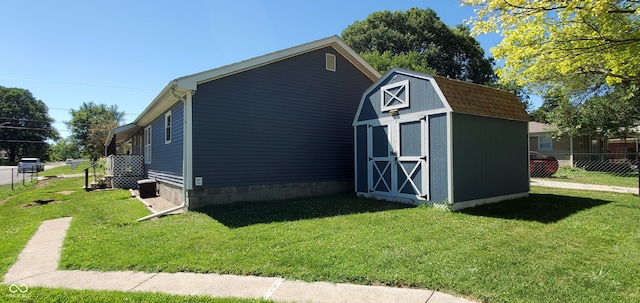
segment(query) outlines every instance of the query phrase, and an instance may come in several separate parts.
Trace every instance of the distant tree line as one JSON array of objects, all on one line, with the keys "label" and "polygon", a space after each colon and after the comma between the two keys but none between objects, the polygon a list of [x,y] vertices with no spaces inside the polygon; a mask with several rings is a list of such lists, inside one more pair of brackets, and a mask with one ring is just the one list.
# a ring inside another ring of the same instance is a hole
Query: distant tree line
[{"label": "distant tree line", "polygon": [[9,162],[16,162],[25,157],[38,157],[44,160],[57,161],[69,158],[97,158],[104,154],[105,141],[109,131],[123,122],[124,112],[119,111],[116,105],[108,106],[91,102],[84,102],[79,109],[70,109],[71,119],[64,122],[71,131],[72,135],[68,138],[61,138],[58,132],[53,126],[54,120],[48,113],[48,108],[43,101],[36,99],[29,90],[18,88],[9,88],[0,86],[0,148],[7,152]]}]

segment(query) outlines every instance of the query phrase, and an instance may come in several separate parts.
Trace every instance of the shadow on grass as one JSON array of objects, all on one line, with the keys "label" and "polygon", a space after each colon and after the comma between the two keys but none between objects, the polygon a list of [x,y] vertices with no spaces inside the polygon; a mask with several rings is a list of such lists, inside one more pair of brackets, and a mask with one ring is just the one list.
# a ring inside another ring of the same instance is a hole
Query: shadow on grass
[{"label": "shadow on grass", "polygon": [[579,197],[567,196],[548,194],[530,194],[530,197],[501,202],[492,204],[483,205],[472,208],[460,210],[460,213],[478,216],[517,220],[536,221],[542,223],[553,223],[559,221],[579,212],[585,210],[610,203],[611,201]]},{"label": "shadow on grass", "polygon": [[263,223],[281,222],[321,218],[352,214],[374,212],[408,208],[414,207],[412,206],[403,204],[359,198],[352,194],[327,197],[323,197],[267,202],[242,202],[226,205],[211,206],[196,210],[207,215],[230,228],[236,228]]}]

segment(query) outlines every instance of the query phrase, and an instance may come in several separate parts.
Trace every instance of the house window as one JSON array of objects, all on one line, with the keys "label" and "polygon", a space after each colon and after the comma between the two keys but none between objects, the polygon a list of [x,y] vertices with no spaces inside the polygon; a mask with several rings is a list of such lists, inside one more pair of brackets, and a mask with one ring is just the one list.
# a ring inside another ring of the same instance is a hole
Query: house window
[{"label": "house window", "polygon": [[145,163],[151,163],[151,157],[152,147],[151,143],[152,134],[152,130],[151,126],[149,126],[144,129],[144,155]]},{"label": "house window", "polygon": [[553,138],[544,136],[546,137],[539,137],[538,143],[539,142],[538,146],[538,150],[552,150],[553,148]]},{"label": "house window", "polygon": [[332,54],[328,53],[326,53],[326,70],[335,72],[336,70],[336,56]]},{"label": "house window", "polygon": [[171,143],[171,122],[172,124],[171,115],[171,111],[170,111],[165,114],[165,144]]}]

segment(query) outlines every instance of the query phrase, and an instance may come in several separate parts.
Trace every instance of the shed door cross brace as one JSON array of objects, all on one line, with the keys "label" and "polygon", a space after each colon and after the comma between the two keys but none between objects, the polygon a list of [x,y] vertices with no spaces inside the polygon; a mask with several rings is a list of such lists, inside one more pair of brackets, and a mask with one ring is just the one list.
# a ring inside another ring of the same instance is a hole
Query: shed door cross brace
[{"label": "shed door cross brace", "polygon": [[402,196],[409,198],[428,199],[428,158],[426,154],[428,150],[428,119],[422,117],[417,119],[395,120],[383,125],[370,125],[367,129],[368,142],[369,178],[369,192],[387,195]]}]

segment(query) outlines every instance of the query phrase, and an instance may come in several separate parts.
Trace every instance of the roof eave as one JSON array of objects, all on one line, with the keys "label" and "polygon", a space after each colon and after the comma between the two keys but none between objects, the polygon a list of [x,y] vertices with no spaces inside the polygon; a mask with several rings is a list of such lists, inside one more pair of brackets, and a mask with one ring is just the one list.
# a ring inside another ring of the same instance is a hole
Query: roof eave
[{"label": "roof eave", "polygon": [[312,51],[329,46],[331,46],[348,60],[365,75],[373,81],[377,81],[381,76],[379,72],[363,59],[340,38],[336,35],[307,43],[239,62],[195,74],[182,77],[175,80],[176,86],[185,89],[196,90],[198,84],[204,83],[269,64]]},{"label": "roof eave", "polygon": [[146,126],[152,122],[155,118],[167,110],[174,104],[180,100],[179,96],[184,96],[187,92],[196,90],[199,84],[215,80],[282,60],[329,46],[333,48],[343,56],[360,71],[370,79],[375,82],[381,78],[381,74],[372,66],[362,58],[340,38],[336,35],[321,39],[268,54],[210,70],[178,78],[168,83],[165,87],[132,123],[141,127]]},{"label": "roof eave", "polygon": [[110,131],[108,138],[105,145],[108,145],[114,135],[116,138],[116,143],[119,143],[124,142],[128,140],[138,131],[140,127],[133,123],[129,123],[115,128]]}]

